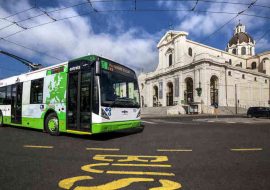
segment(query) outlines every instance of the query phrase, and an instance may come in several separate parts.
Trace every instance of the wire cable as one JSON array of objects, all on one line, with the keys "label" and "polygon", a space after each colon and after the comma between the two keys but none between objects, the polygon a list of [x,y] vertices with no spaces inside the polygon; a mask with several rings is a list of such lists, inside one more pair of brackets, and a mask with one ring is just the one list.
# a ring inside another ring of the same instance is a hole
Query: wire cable
[{"label": "wire cable", "polygon": [[87,0],[90,6],[94,11],[94,12],[98,12],[98,11],[93,5],[91,1],[92,0]]},{"label": "wire cable", "polygon": [[25,10],[12,14],[8,16],[6,16],[2,18],[0,18],[1,19],[8,19],[9,18],[17,15],[28,11],[33,9],[36,7],[32,7],[30,8],[29,8]]},{"label": "wire cable", "polygon": [[265,33],[256,41],[257,45],[268,33],[269,35],[270,29],[270,27],[269,29],[265,31]]},{"label": "wire cable", "polygon": [[45,56],[61,61],[65,61],[56,57],[43,52],[38,51],[25,46],[11,41],[3,38],[0,38],[2,40],[6,41],[7,42],[23,48],[26,49],[30,50],[31,51],[35,52],[39,54],[45,55]]},{"label": "wire cable", "polygon": [[202,42],[206,41],[207,39],[214,35],[222,29],[228,24],[236,18],[245,12],[253,6],[258,0],[254,0],[256,1],[251,2],[247,8],[237,13],[237,15],[236,15],[229,20],[221,26],[216,30],[201,41]]}]

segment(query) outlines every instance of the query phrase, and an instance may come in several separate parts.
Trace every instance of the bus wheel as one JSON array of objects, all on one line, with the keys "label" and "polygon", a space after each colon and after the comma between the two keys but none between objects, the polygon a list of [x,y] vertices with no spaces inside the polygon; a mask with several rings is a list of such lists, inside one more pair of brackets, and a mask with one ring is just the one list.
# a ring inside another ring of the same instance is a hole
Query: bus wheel
[{"label": "bus wheel", "polygon": [[1,110],[0,113],[0,127],[3,127],[3,116]]},{"label": "bus wheel", "polygon": [[50,113],[47,117],[45,121],[45,128],[46,130],[50,135],[57,136],[59,135],[59,121],[57,117],[56,113]]}]

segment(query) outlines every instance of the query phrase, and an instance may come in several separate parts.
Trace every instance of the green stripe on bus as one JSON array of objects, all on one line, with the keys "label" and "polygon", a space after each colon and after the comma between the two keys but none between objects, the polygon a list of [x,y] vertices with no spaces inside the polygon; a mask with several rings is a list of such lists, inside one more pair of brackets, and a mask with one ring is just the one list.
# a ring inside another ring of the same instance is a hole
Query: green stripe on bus
[{"label": "green stripe on bus", "polygon": [[[37,129],[43,129],[44,119],[42,118],[29,118],[23,117],[22,119],[22,123],[20,124],[15,124],[11,122],[11,117],[9,116],[4,116],[4,124],[12,125],[17,126],[27,127]],[[65,132],[66,130],[65,131],[66,121],[64,120],[59,120],[59,128],[60,132]]]},{"label": "green stripe on bus", "polygon": [[141,125],[141,121],[139,120],[132,120],[128,121],[120,121],[114,122],[98,123],[94,123],[92,126],[92,133],[98,133],[114,131],[124,129],[131,128],[135,128],[140,126]]}]

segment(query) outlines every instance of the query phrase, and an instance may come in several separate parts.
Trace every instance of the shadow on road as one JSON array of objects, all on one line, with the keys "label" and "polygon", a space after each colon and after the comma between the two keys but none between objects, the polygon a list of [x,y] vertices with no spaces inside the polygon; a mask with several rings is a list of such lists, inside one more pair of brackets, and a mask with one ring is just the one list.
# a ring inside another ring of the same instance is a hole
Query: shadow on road
[{"label": "shadow on road", "polygon": [[141,127],[130,129],[121,130],[113,132],[103,133],[99,134],[87,135],[78,135],[74,134],[62,133],[61,136],[65,136],[75,138],[83,139],[87,140],[104,141],[115,139],[123,137],[137,134],[143,132],[144,128],[144,126],[141,126]]},{"label": "shadow on road", "polygon": [[[113,139],[115,139],[123,137],[137,134],[143,132],[144,128],[144,127],[142,124],[141,127],[129,129],[122,130],[111,132],[97,134],[89,135],[82,135],[66,133],[60,133],[60,136],[76,138],[81,139],[90,140],[101,141],[105,141]],[[14,128],[19,131],[31,131],[36,132],[42,134],[47,133],[39,129],[35,129],[31,128],[14,126],[8,125],[4,125],[7,127],[12,129],[13,128]],[[45,134],[49,136],[51,135],[47,134]]]}]

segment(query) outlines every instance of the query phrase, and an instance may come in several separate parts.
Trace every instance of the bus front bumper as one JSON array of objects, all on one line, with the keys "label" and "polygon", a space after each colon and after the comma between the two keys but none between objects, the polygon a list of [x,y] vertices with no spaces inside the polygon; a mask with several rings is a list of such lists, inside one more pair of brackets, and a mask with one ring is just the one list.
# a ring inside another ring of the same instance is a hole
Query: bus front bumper
[{"label": "bus front bumper", "polygon": [[132,120],[128,121],[118,121],[114,122],[98,123],[93,123],[92,126],[92,134],[102,133],[107,132],[115,131],[119,130],[132,128],[136,128],[141,126],[141,121],[139,120]]}]

